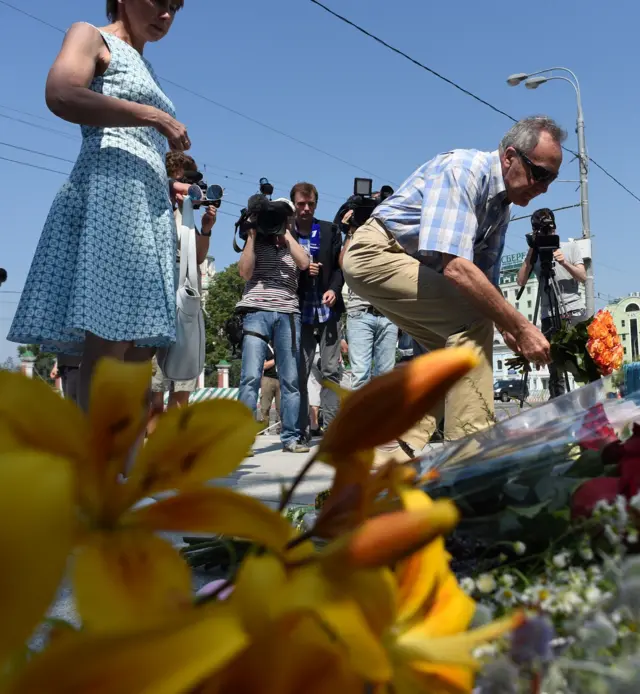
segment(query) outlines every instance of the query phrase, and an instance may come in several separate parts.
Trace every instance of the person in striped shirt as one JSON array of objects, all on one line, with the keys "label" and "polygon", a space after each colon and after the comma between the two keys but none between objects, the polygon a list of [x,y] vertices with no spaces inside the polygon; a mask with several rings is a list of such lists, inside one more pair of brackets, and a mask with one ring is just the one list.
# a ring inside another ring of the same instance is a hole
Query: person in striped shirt
[{"label": "person in striped shirt", "polygon": [[550,361],[550,344],[538,329],[507,303],[499,289],[500,265],[512,204],[523,206],[545,191],[557,176],[562,160],[562,146],[566,133],[548,116],[536,116],[520,121],[504,136],[497,151],[455,150],[440,154],[416,170],[394,193],[376,208],[371,218],[357,230],[343,260],[343,273],[349,286],[428,350],[461,345],[472,345],[481,357],[479,365],[448,392],[445,404],[441,402],[417,427],[402,438],[413,452],[421,451],[444,413],[446,439],[456,439],[488,426],[493,420],[492,352],[494,323],[509,346],[536,364]]},{"label": "person in striped shirt", "polygon": [[300,435],[298,421],[300,406],[300,387],[298,373],[298,355],[300,347],[301,322],[298,292],[299,273],[309,267],[309,256],[292,235],[294,219],[294,206],[289,200],[284,198],[275,202],[285,202],[292,208],[285,234],[266,238],[254,229],[249,229],[247,240],[238,264],[239,273],[246,283],[241,301],[236,305],[236,310],[244,314],[243,325],[242,359],[239,400],[256,413],[260,385],[269,342],[273,343],[281,392],[281,442],[285,452],[306,453],[310,448],[299,443]]}]

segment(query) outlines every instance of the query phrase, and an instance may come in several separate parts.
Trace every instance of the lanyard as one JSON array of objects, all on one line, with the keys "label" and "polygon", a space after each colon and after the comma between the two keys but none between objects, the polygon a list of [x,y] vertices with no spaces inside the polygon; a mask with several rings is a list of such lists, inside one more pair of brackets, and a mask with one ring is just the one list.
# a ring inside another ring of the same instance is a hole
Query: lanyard
[{"label": "lanyard", "polygon": [[301,237],[308,239],[308,251],[311,258],[313,262],[317,262],[320,250],[320,225],[318,222],[314,222],[312,226],[311,232],[309,237]]}]

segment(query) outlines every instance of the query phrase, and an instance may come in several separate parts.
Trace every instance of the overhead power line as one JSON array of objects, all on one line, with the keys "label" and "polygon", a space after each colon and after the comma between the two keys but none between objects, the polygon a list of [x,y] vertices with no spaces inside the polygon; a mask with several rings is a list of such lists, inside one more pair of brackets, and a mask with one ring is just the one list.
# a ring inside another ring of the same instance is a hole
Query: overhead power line
[{"label": "overhead power line", "polygon": [[35,150],[11,144],[0,141],[0,145],[14,149],[46,157],[73,164],[75,164],[75,161],[70,159],[65,158]]},{"label": "overhead power line", "polygon": [[[499,108],[452,80],[414,58],[408,54],[385,41],[344,16],[336,12],[318,0],[309,0],[314,4],[341,21],[395,53],[408,60],[414,64],[468,96],[515,123],[518,119]],[[588,158],[595,166],[640,203],[640,197],[634,193],[605,168],[589,156]],[[580,156],[576,152],[566,147],[562,148],[576,157]]]},{"label": "overhead power line", "polygon": [[[355,169],[385,181],[396,184],[395,182],[368,170],[356,164],[331,153],[317,146],[303,140],[284,131],[267,124],[238,110],[216,101],[205,95],[161,75],[159,75],[160,79],[169,84],[207,102],[290,140]],[[66,33],[65,30],[42,19],[5,0],[0,0],[1,4],[38,22],[61,33]]]},{"label": "overhead power line", "polygon": [[[19,165],[35,169],[55,173],[69,177],[70,172],[66,172],[41,166],[27,162],[17,160],[1,156],[0,155],[0,160]],[[232,205],[243,208],[245,205],[225,199],[223,203]],[[222,210],[218,210],[218,213],[236,218],[237,216]],[[26,150],[38,154],[44,154],[33,150]]]},{"label": "overhead power line", "polygon": [[[564,206],[557,208],[555,208],[551,211],[555,212],[576,208],[581,206],[580,203]],[[508,221],[512,222],[527,219],[528,219],[533,215],[522,215],[524,216],[513,217]]]},{"label": "overhead power line", "polygon": [[41,166],[4,157],[0,155],[0,160],[6,161],[15,164],[24,166],[29,167],[40,170],[68,176],[70,172],[66,172]]}]

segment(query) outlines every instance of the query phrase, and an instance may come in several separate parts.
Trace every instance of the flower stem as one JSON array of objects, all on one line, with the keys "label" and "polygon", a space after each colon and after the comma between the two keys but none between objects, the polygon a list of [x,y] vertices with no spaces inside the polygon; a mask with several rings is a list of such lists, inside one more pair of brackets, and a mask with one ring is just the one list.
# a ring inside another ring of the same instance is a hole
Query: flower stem
[{"label": "flower stem", "polygon": [[305,464],[283,497],[280,503],[278,510],[281,512],[285,509],[290,502],[296,489],[299,485],[312,466],[316,461],[317,453],[314,453]]}]

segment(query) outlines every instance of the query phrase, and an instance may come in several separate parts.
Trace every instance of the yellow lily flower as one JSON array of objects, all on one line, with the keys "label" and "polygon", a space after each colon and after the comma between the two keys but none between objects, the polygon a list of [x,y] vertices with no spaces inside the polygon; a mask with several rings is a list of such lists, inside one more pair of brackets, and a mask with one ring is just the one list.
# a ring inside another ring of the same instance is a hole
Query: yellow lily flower
[{"label": "yellow lily flower", "polygon": [[297,694],[302,690],[318,694],[363,691],[364,680],[353,671],[340,642],[336,641],[306,607],[297,605],[288,599],[292,571],[281,558],[269,553],[248,556],[242,564],[232,595],[226,600],[239,614],[244,627],[251,638],[251,645],[226,666],[203,680],[197,688],[198,694],[225,694],[229,692],[264,694]]},{"label": "yellow lily flower", "polygon": [[[73,472],[68,462],[61,458],[36,452],[16,450],[12,452],[0,454],[0,555],[3,565],[0,574],[0,612],[2,623],[0,630],[0,685],[5,665],[24,644],[42,618],[60,586],[74,538],[75,520],[73,512]],[[3,436],[6,451],[7,437]]]},{"label": "yellow lily flower", "polygon": [[[471,654],[476,647],[517,627],[523,617],[517,613],[503,620],[473,631],[467,631],[475,612],[475,603],[460,587],[454,574],[450,571],[448,554],[445,548],[443,538],[439,537],[398,565],[395,572],[398,583],[398,600],[395,624],[384,637],[390,658],[394,665],[393,685],[397,694],[412,694],[417,691],[438,694],[468,694],[473,688],[475,671],[479,666]],[[394,488],[404,508],[411,512],[426,512],[435,503],[421,490],[399,485]]]},{"label": "yellow lily flower", "polygon": [[[35,451],[69,461],[75,469],[79,518],[73,577],[76,603],[86,628],[115,631],[161,625],[168,616],[183,611],[192,601],[190,572],[184,560],[170,544],[156,535],[157,531],[217,533],[244,537],[280,552],[296,533],[285,519],[256,500],[219,487],[205,487],[207,480],[228,475],[242,462],[259,428],[248,409],[238,402],[210,401],[165,414],[153,436],[132,461],[132,452],[146,423],[147,411],[145,403],[151,375],[151,365],[104,360],[98,364],[94,377],[88,415],[54,393],[46,384],[9,373],[0,373],[0,452],[15,455]],[[176,489],[180,494],[143,508],[132,508],[145,496]],[[121,474],[129,464],[131,469],[125,481]]]},{"label": "yellow lily flower", "polygon": [[105,634],[81,632],[67,635],[35,657],[6,690],[6,694],[136,694],[180,694],[190,691],[208,675],[222,668],[249,645],[249,638],[236,613],[229,605],[219,603],[194,609],[168,622],[161,628],[123,634]]},{"label": "yellow lily flower", "polygon": [[418,421],[442,398],[453,384],[478,364],[479,358],[473,349],[460,347],[434,351],[416,358],[403,367],[377,377],[363,387],[344,398],[337,416],[328,427],[319,447],[317,459],[337,466],[341,459],[350,457],[357,452],[369,450],[399,438]]}]

